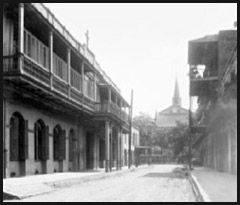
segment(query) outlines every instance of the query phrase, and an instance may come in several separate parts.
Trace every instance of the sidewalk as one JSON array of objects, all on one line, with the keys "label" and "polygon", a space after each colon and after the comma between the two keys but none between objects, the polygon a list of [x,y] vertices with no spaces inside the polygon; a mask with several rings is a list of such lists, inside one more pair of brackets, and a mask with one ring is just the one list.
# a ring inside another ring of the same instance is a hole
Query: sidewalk
[{"label": "sidewalk", "polygon": [[194,167],[194,170],[190,171],[193,179],[197,185],[200,192],[204,200],[204,201],[219,202],[237,202],[237,176],[226,173],[219,172],[209,168],[203,167]]},{"label": "sidewalk", "polygon": [[[86,182],[88,181],[102,179],[108,177],[114,176],[118,176],[124,173],[132,171],[126,167],[122,167],[122,170],[117,171],[113,169],[113,172],[105,173],[105,169],[92,170],[88,171],[80,172],[76,172],[54,173],[42,175],[36,175],[23,177],[3,179],[3,198],[7,199],[11,196],[19,199],[51,192],[59,188],[66,187]],[[146,166],[141,166],[138,168],[142,168]]]}]

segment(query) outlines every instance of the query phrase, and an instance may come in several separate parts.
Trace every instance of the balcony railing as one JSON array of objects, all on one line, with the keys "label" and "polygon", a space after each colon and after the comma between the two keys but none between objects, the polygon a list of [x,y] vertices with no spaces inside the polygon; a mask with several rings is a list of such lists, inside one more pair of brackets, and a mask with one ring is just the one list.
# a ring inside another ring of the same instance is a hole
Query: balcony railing
[{"label": "balcony railing", "polygon": [[28,31],[25,28],[24,33],[24,53],[30,58],[35,61],[35,63],[42,67],[44,69],[49,70],[49,50],[47,46],[45,45]]},{"label": "balcony railing", "polygon": [[104,103],[95,103],[95,112],[98,113],[106,114],[107,113],[112,114],[122,120],[128,123],[129,121],[129,116],[115,104],[113,103],[106,102]]},{"label": "balcony railing", "polygon": [[98,63],[97,62],[98,66],[96,66],[96,60],[94,55],[89,49],[85,47],[76,40],[70,33],[56,18],[50,10],[41,3],[31,3],[32,6],[41,14],[42,14],[45,19],[63,36],[64,36],[66,40],[70,42],[73,47],[78,50],[78,52],[82,54],[95,68],[95,69],[99,71],[105,80],[110,84],[119,92],[121,91],[106,74],[100,67]]},{"label": "balcony railing", "polygon": [[78,91],[82,91],[82,77],[77,71],[72,68],[71,69],[71,86],[78,90]]}]

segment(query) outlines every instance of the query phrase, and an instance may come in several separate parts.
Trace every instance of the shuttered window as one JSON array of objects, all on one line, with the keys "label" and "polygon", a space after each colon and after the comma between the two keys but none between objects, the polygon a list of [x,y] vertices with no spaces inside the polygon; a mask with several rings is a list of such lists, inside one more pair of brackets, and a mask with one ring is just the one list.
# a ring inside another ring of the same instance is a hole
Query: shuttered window
[{"label": "shuttered window", "polygon": [[28,121],[26,120],[24,121],[21,117],[14,115],[13,116],[10,121],[10,161],[22,161],[27,159],[28,157]]},{"label": "shuttered window", "polygon": [[60,132],[61,130],[57,127],[55,127],[54,130],[53,134],[54,134],[53,146],[54,152],[54,160],[58,160],[59,158],[59,146]]},{"label": "shuttered window", "polygon": [[12,117],[10,121],[10,161],[18,161],[19,159],[19,119],[16,117]]},{"label": "shuttered window", "polygon": [[34,131],[35,149],[35,160],[40,160],[41,158],[41,143],[42,145],[41,138],[41,133],[42,129],[41,124],[37,122],[36,124],[35,122]]},{"label": "shuttered window", "polygon": [[59,147],[59,160],[63,160],[66,159],[66,131],[64,130],[63,129],[61,133],[60,137],[61,135],[59,142],[60,142]]},{"label": "shuttered window", "polygon": [[73,161],[73,156],[76,155],[76,147],[74,146],[76,142],[76,139],[75,132],[72,128],[69,133],[69,161]]},{"label": "shuttered window", "polygon": [[44,125],[45,124],[40,122],[42,121],[37,121],[35,124],[35,160],[45,160],[49,159],[49,127]]},{"label": "shuttered window", "polygon": [[48,160],[49,158],[49,128],[48,126],[44,126],[44,128],[42,134],[43,134],[42,137],[42,158],[40,159],[44,160]]}]

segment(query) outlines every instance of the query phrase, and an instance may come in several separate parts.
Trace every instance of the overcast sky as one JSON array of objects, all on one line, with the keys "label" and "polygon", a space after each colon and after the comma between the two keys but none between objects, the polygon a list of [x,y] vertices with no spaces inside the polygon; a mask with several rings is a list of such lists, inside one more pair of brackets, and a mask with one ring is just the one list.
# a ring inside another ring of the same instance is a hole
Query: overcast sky
[{"label": "overcast sky", "polygon": [[137,4],[101,3],[44,3],[80,43],[86,43],[85,33],[89,29],[89,47],[93,52],[102,69],[104,70],[120,89],[122,94],[129,103],[131,98],[131,90],[134,89],[133,112],[134,117],[141,112],[149,113],[153,118],[156,110],[159,112],[172,104],[175,78],[178,78],[180,93],[182,100],[182,106],[188,109],[189,105],[189,99],[188,95],[189,91],[187,74],[189,69],[187,62],[187,51],[188,41],[194,39],[202,37],[206,35],[215,34],[220,30],[229,29],[233,29],[233,24],[237,19],[237,3],[200,4],[168,3],[170,4],[157,3],[145,4],[141,3]]}]

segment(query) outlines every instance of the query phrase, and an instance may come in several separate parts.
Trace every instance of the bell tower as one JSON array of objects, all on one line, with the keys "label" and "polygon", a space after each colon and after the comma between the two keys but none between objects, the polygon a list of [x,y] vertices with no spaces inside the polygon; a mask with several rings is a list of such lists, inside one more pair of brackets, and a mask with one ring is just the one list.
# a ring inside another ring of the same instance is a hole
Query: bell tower
[{"label": "bell tower", "polygon": [[177,105],[181,107],[181,97],[180,97],[178,84],[177,77],[175,81],[175,86],[174,95],[172,99],[172,105]]}]

